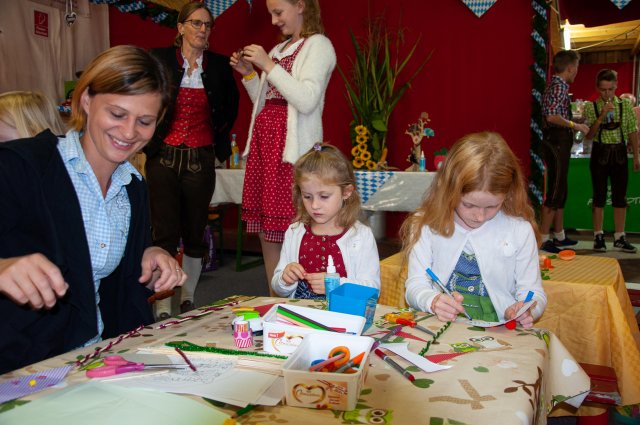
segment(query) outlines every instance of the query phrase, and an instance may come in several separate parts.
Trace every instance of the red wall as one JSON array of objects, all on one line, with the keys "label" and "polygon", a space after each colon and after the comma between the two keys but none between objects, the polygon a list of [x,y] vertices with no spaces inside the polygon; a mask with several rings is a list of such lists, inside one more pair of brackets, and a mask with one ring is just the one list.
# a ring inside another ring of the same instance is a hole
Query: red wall
[{"label": "red wall", "polygon": [[[416,56],[423,57],[433,50],[433,57],[391,116],[389,137],[389,164],[403,169],[408,165],[405,161],[411,146],[410,138],[403,134],[409,123],[415,122],[422,111],[428,111],[436,137],[422,141],[428,168],[433,169],[433,152],[441,148],[451,146],[458,138],[470,132],[486,130],[498,131],[505,137],[528,171],[529,130],[531,91],[529,67],[532,63],[531,44],[531,25],[532,11],[529,1],[499,1],[479,19],[459,0],[446,0],[438,2],[419,0],[397,0],[390,2],[359,0],[337,1],[322,1],[322,13],[327,35],[334,44],[339,66],[349,70],[349,58],[354,55],[348,31],[351,27],[358,34],[362,34],[369,3],[374,15],[384,12],[390,29],[396,31],[400,22],[406,42],[403,48],[408,49],[419,36],[421,40]],[[252,10],[244,0],[239,0],[217,19],[211,38],[211,49],[227,55],[246,44],[259,43],[269,49],[278,41],[278,32],[272,25],[263,0],[254,0]],[[171,44],[176,30],[160,26],[131,14],[123,14],[110,6],[111,45],[130,43],[146,47],[162,46]],[[345,153],[349,152],[351,143],[348,137],[348,127],[351,117],[344,95],[344,85],[337,70],[333,75],[327,92],[324,119],[326,140],[340,147]],[[245,143],[250,113],[249,99],[244,93],[241,97],[240,115],[235,126],[241,148]],[[389,236],[394,236],[404,214],[391,214],[387,222]]]},{"label": "red wall", "polygon": [[633,79],[633,62],[627,62],[623,63],[601,64],[580,64],[578,74],[573,84],[571,85],[570,90],[573,94],[573,99],[595,100],[600,95],[596,89],[596,77],[599,71],[606,68],[616,70],[618,74],[618,83],[616,93],[618,95],[625,93],[632,93]]}]

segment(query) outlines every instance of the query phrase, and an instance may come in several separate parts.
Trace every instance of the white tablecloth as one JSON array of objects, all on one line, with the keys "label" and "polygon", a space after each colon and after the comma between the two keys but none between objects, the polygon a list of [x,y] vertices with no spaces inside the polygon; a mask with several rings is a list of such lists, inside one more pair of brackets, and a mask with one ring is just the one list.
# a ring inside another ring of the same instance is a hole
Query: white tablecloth
[{"label": "white tablecloth", "polygon": [[[370,211],[414,211],[420,204],[435,175],[435,172],[418,172],[374,171],[356,171],[357,187],[362,199],[362,209]],[[245,169],[216,169],[216,186],[211,203],[216,204],[227,202],[241,204],[243,184]]]}]

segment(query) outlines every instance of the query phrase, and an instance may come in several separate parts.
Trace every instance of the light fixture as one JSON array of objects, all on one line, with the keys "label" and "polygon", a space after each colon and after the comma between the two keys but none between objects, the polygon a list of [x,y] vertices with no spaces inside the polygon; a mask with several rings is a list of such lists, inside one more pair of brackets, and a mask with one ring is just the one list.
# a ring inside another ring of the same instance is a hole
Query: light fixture
[{"label": "light fixture", "polygon": [[571,26],[567,18],[563,27],[563,45],[565,50],[570,50],[571,48],[571,30],[570,28]]}]

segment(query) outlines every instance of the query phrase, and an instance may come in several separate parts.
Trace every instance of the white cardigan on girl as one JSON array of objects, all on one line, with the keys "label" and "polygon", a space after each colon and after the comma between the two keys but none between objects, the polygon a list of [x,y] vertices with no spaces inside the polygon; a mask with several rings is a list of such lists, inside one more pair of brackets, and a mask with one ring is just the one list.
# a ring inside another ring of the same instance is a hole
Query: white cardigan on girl
[{"label": "white cardigan on girl", "polygon": [[500,212],[494,217],[475,230],[467,230],[456,224],[453,235],[447,238],[432,232],[428,226],[423,226],[420,238],[409,254],[408,265],[408,277],[406,281],[406,300],[411,307],[423,311],[431,312],[431,305],[434,298],[440,292],[426,275],[426,267],[431,268],[444,284],[448,281],[465,245],[470,243],[475,253],[481,275],[499,319],[503,321],[506,308],[520,300],[524,300],[529,291],[533,291],[537,306],[531,311],[535,321],[541,316],[547,304],[547,300],[542,284],[536,239],[530,223],[524,219],[512,217]]},{"label": "white cardigan on girl", "polygon": [[[337,242],[342,255],[347,277],[340,277],[340,284],[348,282],[380,289],[380,264],[376,241],[370,228],[357,221]],[[295,221],[286,231],[279,262],[276,267],[271,284],[273,289],[279,296],[292,297],[297,287],[297,283],[287,286],[282,278],[282,274],[286,266],[292,262],[298,262],[300,246],[306,230],[304,224]]]},{"label": "white cardigan on girl", "polygon": [[[244,158],[248,155],[256,116],[264,108],[268,82],[275,86],[288,103],[287,133],[282,161],[293,164],[317,142],[323,142],[322,114],[326,89],[336,63],[335,51],[329,39],[323,35],[316,34],[306,39],[295,60],[290,74],[277,64],[269,73],[263,72],[259,78],[254,78],[248,81],[242,79],[243,84],[246,89],[253,104],[253,108],[246,146],[243,154]],[[268,56],[272,57],[275,51],[283,46],[284,42],[272,48]]]}]

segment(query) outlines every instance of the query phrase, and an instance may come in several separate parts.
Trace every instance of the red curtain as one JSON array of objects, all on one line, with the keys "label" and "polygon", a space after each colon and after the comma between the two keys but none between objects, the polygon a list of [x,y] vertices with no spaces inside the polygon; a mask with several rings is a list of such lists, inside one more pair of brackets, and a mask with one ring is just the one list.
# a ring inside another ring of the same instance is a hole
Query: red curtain
[{"label": "red curtain", "polygon": [[568,19],[571,24],[583,24],[588,27],[598,26],[640,19],[640,0],[632,0],[622,9],[618,9],[611,0],[558,0],[561,20]]},{"label": "red curtain", "polygon": [[[404,30],[405,41],[403,53],[421,36],[417,56],[425,56],[433,49],[433,57],[391,116],[389,138],[389,164],[403,169],[410,165],[405,161],[411,149],[411,140],[404,132],[409,124],[415,122],[423,111],[428,111],[435,137],[423,140],[423,149],[427,159],[427,168],[433,170],[433,152],[450,145],[467,133],[488,130],[500,132],[521,160],[526,173],[529,166],[529,128],[531,101],[530,67],[533,61],[531,50],[532,11],[530,1],[499,1],[480,18],[476,17],[461,0],[427,2],[420,0],[397,0],[393,2],[371,1],[373,15],[384,13],[390,30]],[[252,11],[245,1],[238,1],[217,19],[211,39],[212,49],[227,55],[246,44],[259,43],[269,50],[278,40],[278,30],[272,26],[264,1],[253,1]],[[333,41],[340,67],[348,71],[353,50],[349,35],[350,27],[357,34],[363,34],[369,2],[364,0],[322,2],[322,14],[327,36]],[[111,45],[131,43],[147,47],[170,45],[176,31],[110,8]],[[351,116],[344,94],[344,84],[336,69],[328,88],[324,115],[325,139],[348,154],[351,144],[348,131]],[[249,98],[242,94],[240,112],[235,128],[240,146],[244,147],[250,114]],[[394,237],[404,214],[392,214],[387,221],[387,234]]]}]

